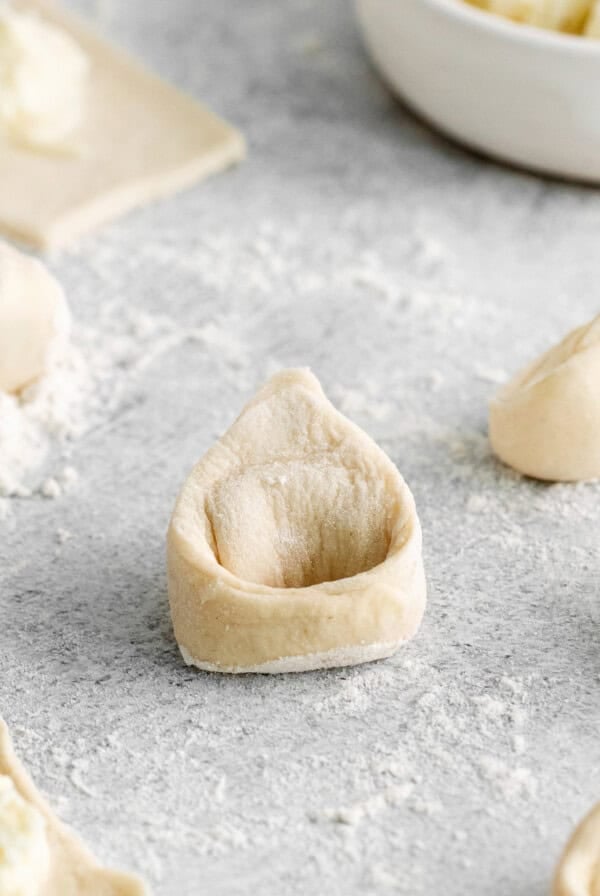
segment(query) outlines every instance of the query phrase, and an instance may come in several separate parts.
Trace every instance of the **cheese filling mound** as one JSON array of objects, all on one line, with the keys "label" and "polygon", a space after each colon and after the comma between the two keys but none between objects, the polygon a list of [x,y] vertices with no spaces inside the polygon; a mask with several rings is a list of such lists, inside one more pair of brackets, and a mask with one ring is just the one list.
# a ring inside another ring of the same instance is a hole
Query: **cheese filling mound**
[{"label": "cheese filling mound", "polygon": [[85,95],[89,65],[88,57],[71,37],[33,12],[18,11],[8,4],[1,4],[0,9],[0,126],[8,137],[15,143],[42,150],[75,151],[76,139],[85,111]]},{"label": "cheese filling mound", "polygon": [[47,839],[45,822],[40,812],[21,797],[9,776],[0,775],[0,893],[4,896],[39,896],[42,886],[48,875],[50,863],[50,854]]},{"label": "cheese filling mound", "polygon": [[544,29],[596,38],[600,37],[600,0],[466,0],[471,4],[519,23],[531,25]]}]

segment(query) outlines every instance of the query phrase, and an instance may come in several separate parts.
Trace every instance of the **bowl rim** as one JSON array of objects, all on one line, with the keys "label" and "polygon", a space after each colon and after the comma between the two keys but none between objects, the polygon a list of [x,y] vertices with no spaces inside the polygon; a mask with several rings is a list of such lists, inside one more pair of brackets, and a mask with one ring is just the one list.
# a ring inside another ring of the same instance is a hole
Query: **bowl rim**
[{"label": "bowl rim", "polygon": [[438,12],[483,31],[494,32],[507,39],[541,47],[558,52],[565,51],[575,54],[600,57],[600,40],[589,39],[584,36],[543,29],[529,24],[514,22],[499,15],[479,8],[463,0],[418,0]]}]

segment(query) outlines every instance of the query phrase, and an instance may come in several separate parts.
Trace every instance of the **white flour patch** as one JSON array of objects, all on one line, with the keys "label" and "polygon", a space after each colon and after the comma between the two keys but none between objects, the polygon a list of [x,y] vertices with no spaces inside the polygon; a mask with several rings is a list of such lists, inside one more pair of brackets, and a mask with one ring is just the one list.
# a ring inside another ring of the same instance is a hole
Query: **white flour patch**
[{"label": "white flour patch", "polygon": [[507,381],[508,376],[505,370],[494,368],[490,368],[479,364],[475,366],[475,375],[482,381],[497,385],[502,385]]},{"label": "white flour patch", "polygon": [[342,684],[338,691],[330,696],[320,701],[315,702],[313,708],[314,712],[320,715],[329,715],[333,713],[341,712],[345,715],[359,715],[363,714],[368,710],[371,700],[369,694],[355,682],[351,680],[346,680]]},{"label": "white flour patch", "polygon": [[356,825],[367,819],[371,819],[386,809],[387,803],[384,794],[376,794],[366,799],[349,806],[336,809],[327,809],[323,811],[323,818],[340,824],[351,825]]},{"label": "white flour patch", "polygon": [[538,787],[537,781],[530,769],[523,767],[512,767],[495,756],[491,755],[482,757],[479,764],[480,772],[487,781],[491,783],[498,795],[508,802],[512,802],[520,798],[532,798],[536,796]]},{"label": "white flour patch", "polygon": [[368,417],[377,421],[384,421],[392,415],[394,408],[392,403],[379,397],[379,388],[374,382],[366,382],[364,391],[345,387],[341,385],[334,386],[332,390],[332,397],[341,412],[351,418]]},{"label": "white flour patch", "polygon": [[373,819],[382,812],[395,809],[406,809],[420,815],[433,816],[443,812],[443,804],[437,799],[425,799],[415,793],[415,784],[411,780],[401,785],[388,787],[383,791],[369,796],[348,806],[335,809],[326,809],[319,815],[313,813],[312,820],[316,822],[324,820],[350,826],[355,826],[366,820]]},{"label": "white flour patch", "polygon": [[[199,328],[184,328],[166,315],[153,315],[134,309],[124,309],[120,303],[109,303],[102,308],[96,327],[75,327],[72,338],[72,344],[44,377],[17,396],[0,392],[0,498],[39,496],[55,500],[75,486],[80,473],[68,460],[72,445],[117,409],[133,376],[139,375],[162,356],[187,341],[199,341],[208,353],[214,353],[231,366],[244,367],[245,353],[243,343],[229,334],[229,329],[214,321]],[[8,504],[0,508],[0,519],[9,516]]]},{"label": "white flour patch", "polygon": [[392,304],[399,300],[401,294],[397,280],[391,273],[387,271],[379,256],[374,251],[364,251],[357,265],[344,272],[345,277],[350,284]]},{"label": "white flour patch", "polygon": [[247,351],[246,347],[230,328],[219,322],[211,321],[201,327],[195,328],[189,333],[189,338],[200,343],[206,348],[218,353],[228,362],[237,367],[243,367],[247,362]]},{"label": "white flour patch", "polygon": [[478,494],[471,494],[467,500],[466,509],[468,513],[477,514],[489,510],[490,502],[488,498],[484,495]]},{"label": "white flour patch", "polygon": [[[45,377],[16,396],[0,392],[0,495],[7,497],[26,497],[42,489],[48,477],[36,475],[54,445],[64,445],[85,432],[85,409],[86,397],[92,387],[90,370],[81,351],[71,348],[61,363],[56,364]],[[57,483],[53,485],[48,481],[45,490],[46,497],[51,497],[61,490]]]},{"label": "white flour patch", "polygon": [[521,755],[525,753],[527,749],[527,744],[526,740],[523,736],[519,734],[515,734],[512,739],[512,744],[514,752],[518,755]]},{"label": "white flour patch", "polygon": [[497,698],[488,694],[483,694],[485,695],[473,697],[473,701],[480,709],[484,715],[491,719],[499,720],[506,712],[506,704]]}]

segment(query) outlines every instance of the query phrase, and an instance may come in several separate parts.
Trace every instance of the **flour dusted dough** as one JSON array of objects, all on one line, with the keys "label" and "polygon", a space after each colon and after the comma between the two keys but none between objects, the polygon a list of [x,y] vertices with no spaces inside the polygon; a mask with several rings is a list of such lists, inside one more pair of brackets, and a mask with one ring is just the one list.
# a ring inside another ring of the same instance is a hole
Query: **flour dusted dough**
[{"label": "flour dusted dough", "polygon": [[553,896],[600,896],[600,803],[584,819],[573,834],[565,849],[556,872],[553,888]]},{"label": "flour dusted dough", "polygon": [[59,356],[67,340],[70,320],[68,309],[62,288],[51,274],[39,261],[20,252],[0,241],[0,391],[17,392],[37,379],[48,370],[53,360]]},{"label": "flour dusted dough", "polygon": [[600,315],[586,325],[571,332],[565,339],[520,373],[499,392],[490,405],[490,438],[493,449],[500,459],[522,473],[539,479],[555,481],[575,481],[600,477]]},{"label": "flour dusted dough", "polygon": [[114,49],[72,15],[65,12],[49,0],[16,0],[15,8],[38,10],[44,19],[72,36],[88,58],[90,67],[86,93],[86,106],[77,137],[80,150],[76,156],[63,156],[18,148],[8,138],[1,144],[2,162],[0,169],[0,227],[11,236],[43,249],[63,245],[103,222],[162,195],[169,194],[222,169],[240,159],[244,153],[244,141],[236,131],[204,107],[150,73],[124,53]]},{"label": "flour dusted dough", "polygon": [[421,547],[421,532],[412,495],[394,465],[367,435],[333,408],[313,375],[305,369],[279,372],[262,388],[223,437],[194,468],[177,499],[168,534],[168,574],[170,602],[176,637],[185,661],[203,669],[227,672],[287,672],[354,664],[390,655],[417,630],[424,612],[426,592]]},{"label": "flour dusted dough", "polygon": [[38,892],[22,890],[23,896],[147,896],[147,891],[141,882],[130,875],[103,869],[73,833],[58,821],[38,792],[14,753],[5,723],[0,718],[0,775],[6,775],[11,778],[19,794],[36,812],[45,821],[47,842],[50,853],[50,868],[45,880]]}]

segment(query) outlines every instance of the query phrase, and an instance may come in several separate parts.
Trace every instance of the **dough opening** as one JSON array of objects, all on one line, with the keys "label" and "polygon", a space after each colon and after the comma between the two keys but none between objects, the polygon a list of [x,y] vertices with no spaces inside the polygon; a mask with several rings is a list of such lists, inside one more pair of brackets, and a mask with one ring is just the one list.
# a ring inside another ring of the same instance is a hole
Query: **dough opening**
[{"label": "dough opening", "polygon": [[328,458],[312,461],[300,460],[252,466],[216,483],[209,494],[205,506],[209,544],[219,564],[236,576],[248,582],[276,588],[302,588],[351,577],[374,568],[386,559],[391,545],[395,503],[386,489],[384,478],[368,476],[367,471],[337,465]]}]

